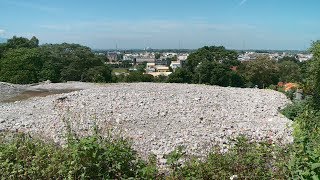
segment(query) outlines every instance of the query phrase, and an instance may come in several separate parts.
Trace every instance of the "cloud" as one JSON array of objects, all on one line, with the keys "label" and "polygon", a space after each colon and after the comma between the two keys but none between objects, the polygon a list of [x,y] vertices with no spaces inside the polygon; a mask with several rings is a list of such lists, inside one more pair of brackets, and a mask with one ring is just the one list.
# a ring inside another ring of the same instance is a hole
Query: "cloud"
[{"label": "cloud", "polygon": [[247,2],[247,0],[242,0],[239,4],[239,6],[241,6]]},{"label": "cloud", "polygon": [[0,36],[5,34],[5,30],[1,29],[0,30]]}]

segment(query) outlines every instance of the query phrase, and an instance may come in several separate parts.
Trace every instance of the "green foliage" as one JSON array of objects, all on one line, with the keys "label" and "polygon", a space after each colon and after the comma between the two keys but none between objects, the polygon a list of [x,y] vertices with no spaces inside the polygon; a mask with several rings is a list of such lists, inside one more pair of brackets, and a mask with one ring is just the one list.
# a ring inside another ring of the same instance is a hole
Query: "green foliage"
[{"label": "green foliage", "polygon": [[313,58],[309,66],[309,74],[308,83],[311,87],[312,90],[311,90],[314,97],[314,102],[318,105],[320,105],[320,41],[315,41],[317,42],[313,42],[311,47],[310,50],[313,54]]},{"label": "green foliage", "polygon": [[279,80],[283,82],[301,82],[301,73],[300,66],[298,64],[291,61],[284,61],[278,64],[279,70]]},{"label": "green foliage", "polygon": [[286,153],[287,149],[266,143],[251,143],[244,137],[240,137],[235,141],[235,145],[226,153],[222,153],[217,150],[212,151],[206,158],[206,159],[202,161],[195,158],[186,161],[183,167],[180,163],[180,160],[185,157],[183,152],[179,149],[170,154],[171,159],[168,162],[173,172],[170,175],[172,179],[229,179],[232,175],[237,175],[238,179],[285,179],[286,177],[287,169],[285,165],[288,160]]},{"label": "green foliage", "polygon": [[277,65],[276,62],[265,56],[261,56],[256,59],[256,60],[243,63],[239,66],[239,71],[245,78],[247,82],[250,82],[250,84],[256,85],[260,88],[264,88],[269,86],[272,84],[277,84],[279,80],[279,70]]},{"label": "green foliage", "polygon": [[205,62],[201,62],[197,67],[195,71],[194,78],[193,77],[194,82],[196,82],[200,84],[208,84],[213,85],[228,86],[228,77],[227,75],[228,69],[229,68],[224,65],[216,62],[204,61]]},{"label": "green foliage", "polygon": [[187,69],[183,68],[177,68],[173,73],[169,75],[168,82],[171,83],[191,83],[192,81],[192,73],[190,73]]},{"label": "green foliage", "polygon": [[176,148],[176,149],[165,156],[166,160],[167,160],[166,163],[170,169],[171,170],[171,174],[172,176],[176,176],[179,170],[180,171],[181,171],[182,165],[182,161],[185,155],[184,147],[180,146]]},{"label": "green foliage", "polygon": [[35,37],[33,36],[30,40],[26,38],[22,37],[19,37],[13,36],[13,38],[7,40],[7,44],[6,42],[5,45],[6,49],[11,49],[28,48],[34,48],[38,47],[39,43],[39,40]]},{"label": "green foliage", "polygon": [[156,53],[155,55],[155,59],[159,59],[161,56],[161,54],[160,53]]},{"label": "green foliage", "polygon": [[[78,138],[70,135],[68,139],[68,143],[63,147],[34,138],[26,134],[18,134],[5,132],[0,134],[0,178],[3,179],[227,179],[233,175],[237,175],[239,179],[285,179],[289,173],[286,164],[288,163],[287,148],[282,148],[272,144],[264,143],[251,143],[245,137],[240,137],[234,142],[234,146],[230,148],[228,152],[222,153],[217,149],[212,151],[205,160],[201,160],[187,156],[184,148],[180,147],[165,156],[170,172],[161,175],[157,165],[156,156],[150,155],[148,161],[141,160],[131,147],[131,143],[126,139],[107,136],[103,137],[97,134],[88,137]],[[319,169],[319,164],[314,163],[310,166],[314,169]]]},{"label": "green foliage", "polygon": [[145,74],[141,72],[137,71],[133,71],[131,72],[127,75],[121,75],[115,76],[115,77],[114,81],[117,82],[127,82],[131,83],[132,82],[154,82],[155,80],[155,79],[152,75],[148,74]]},{"label": "green foliage", "polygon": [[299,64],[300,63],[298,59],[295,57],[286,56],[278,60],[278,63],[289,62],[296,63],[294,64]]},{"label": "green foliage", "polygon": [[304,112],[306,107],[308,103],[307,99],[302,101],[295,101],[291,104],[286,106],[285,108],[281,110],[281,113],[287,117],[288,119],[293,120],[299,116]]},{"label": "green foliage", "polygon": [[241,74],[237,72],[233,71],[228,71],[228,74],[227,74],[229,78],[228,77],[229,83],[228,82],[229,86],[234,87],[244,87],[245,85],[245,81]]},{"label": "green foliage", "polygon": [[3,58],[1,59],[0,64],[0,81],[5,81],[5,82],[25,84],[38,82],[39,78],[40,69],[41,69],[43,63],[38,49],[34,48],[30,49],[26,48],[21,48],[17,49],[11,49],[7,51],[6,52]]},{"label": "green foliage", "polygon": [[159,76],[154,77],[154,82],[164,83],[168,81],[168,76],[163,75],[159,75]]},{"label": "green foliage", "polygon": [[154,160],[147,163],[140,159],[131,147],[131,143],[125,139],[106,137],[106,138],[96,135],[89,137],[81,138],[77,140],[69,141],[66,147],[62,147],[36,139],[24,134],[10,134],[2,133],[0,140],[0,179],[62,179],[66,178],[71,179],[126,179],[130,178],[151,179],[155,178],[158,172],[155,166]]},{"label": "green foliage", "polygon": [[228,50],[227,50],[222,46],[209,46],[211,47],[206,46],[204,47],[199,49],[195,52],[190,54],[187,60],[186,67],[190,72],[195,72],[196,69],[200,62],[206,62],[204,61],[215,62],[219,62],[224,64],[229,67],[239,65],[240,63],[237,59],[238,55],[236,51]]},{"label": "green foliage", "polygon": [[212,62],[206,61],[199,64],[193,77],[193,81],[194,83],[215,85],[224,86],[242,87],[244,83],[243,79],[237,72],[233,71],[231,71],[229,67],[224,64],[223,64],[216,62]]},{"label": "green foliage", "polygon": [[291,159],[288,165],[292,178],[299,179],[320,179],[320,170],[319,166],[320,160],[320,128],[319,130],[320,124],[320,111],[316,110],[311,106],[307,105],[305,110],[299,117],[295,118],[294,135],[294,145],[290,155]]},{"label": "green foliage", "polygon": [[183,68],[177,68],[176,71],[169,75],[168,82],[171,83],[191,83],[192,81],[192,75],[187,69]]},{"label": "green foliage", "polygon": [[244,82],[242,77],[239,73],[235,72],[230,69],[233,66],[237,66],[241,63],[237,59],[238,54],[235,51],[227,50],[223,47],[219,47],[213,46],[209,47],[205,46],[205,47],[199,49],[195,52],[191,54],[186,61],[186,65],[178,69],[169,76],[168,82],[175,83],[188,83],[205,84],[225,86],[231,86],[240,87],[244,86]]},{"label": "green foliage", "polygon": [[91,52],[90,48],[75,44],[70,44],[62,43],[64,44],[47,45],[41,46],[41,50],[43,54],[44,59],[48,59],[44,65],[42,74],[50,75],[52,79],[60,81],[79,81],[102,82],[111,82],[111,70],[105,63],[106,59],[104,59],[100,56],[96,56]]},{"label": "green foliage", "polygon": [[146,72],[145,67],[146,69],[147,62],[144,62],[138,65],[137,66],[136,68],[138,72],[145,73]]},{"label": "green foliage", "polygon": [[13,37],[14,38],[8,40],[8,42],[0,46],[0,81],[23,84],[39,82],[40,81],[50,80],[53,82],[76,81],[105,82],[111,82],[111,68],[105,64],[107,58],[93,54],[90,48],[76,44],[69,44],[65,43],[61,44],[48,44],[38,47],[39,40],[34,37],[30,39]]},{"label": "green foliage", "polygon": [[312,95],[312,101],[309,101],[304,107],[304,111],[299,116],[294,119],[294,145],[290,155],[291,157],[288,167],[290,171],[291,178],[296,179],[320,179],[320,113],[320,107],[319,109],[320,101],[319,91],[320,89],[320,41],[317,41],[312,44],[310,50],[314,55],[312,60],[308,66],[308,73],[309,77],[306,85],[310,91]]},{"label": "green foliage", "polygon": [[111,69],[107,66],[94,66],[96,67],[89,68],[86,73],[83,80],[87,82],[110,82],[112,77],[111,76]]}]

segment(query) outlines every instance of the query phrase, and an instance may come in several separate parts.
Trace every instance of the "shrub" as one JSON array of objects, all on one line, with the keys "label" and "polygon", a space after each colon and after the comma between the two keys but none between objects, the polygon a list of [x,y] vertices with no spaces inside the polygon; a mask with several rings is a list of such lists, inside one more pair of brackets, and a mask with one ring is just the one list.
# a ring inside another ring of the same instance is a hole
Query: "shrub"
[{"label": "shrub", "polygon": [[[178,161],[183,157],[183,152],[179,149],[175,151],[171,155],[170,167],[174,173],[170,173],[171,179],[228,179],[232,176],[236,176],[240,179],[282,179],[286,178],[287,171],[286,164],[289,158],[286,154],[289,149],[287,148],[282,148],[278,146],[267,143],[251,143],[244,137],[239,137],[236,141],[234,146],[225,153],[221,153],[218,149],[214,150],[206,157],[204,161],[201,161],[196,158],[192,158],[186,162],[184,166],[181,166]],[[177,161],[172,163],[172,159]]]},{"label": "shrub", "polygon": [[57,146],[52,143],[46,143],[41,140],[33,138],[26,134],[15,134],[7,133],[1,135],[0,142],[0,179],[61,179],[65,178],[74,179],[124,179],[133,178],[150,179],[154,178],[157,173],[154,162],[148,163],[140,159],[131,147],[131,143],[125,139],[117,138],[119,139],[105,138],[97,135],[73,140],[68,142],[66,147]]},{"label": "shrub", "polygon": [[320,112],[308,104],[305,111],[299,116],[295,119],[294,132],[294,145],[290,155],[291,158],[288,167],[290,171],[291,178],[298,179],[319,179],[320,177],[320,128],[319,130],[320,124]]},{"label": "shrub", "polygon": [[299,115],[303,113],[308,102],[307,100],[302,100],[304,101],[295,101],[291,104],[286,106],[282,111],[281,109],[281,113],[287,117],[288,119],[293,120],[299,116]]}]

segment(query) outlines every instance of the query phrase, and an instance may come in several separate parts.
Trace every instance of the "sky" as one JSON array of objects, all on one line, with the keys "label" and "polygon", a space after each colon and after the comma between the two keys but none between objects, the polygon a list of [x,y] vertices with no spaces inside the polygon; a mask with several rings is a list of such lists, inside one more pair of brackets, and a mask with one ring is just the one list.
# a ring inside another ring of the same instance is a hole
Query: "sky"
[{"label": "sky", "polygon": [[113,48],[126,49],[142,49],[146,47],[157,49],[174,49],[178,48],[195,49],[207,45],[222,45],[229,49],[268,49],[291,50],[305,50],[310,46],[311,42],[320,39],[320,13],[318,9],[320,5],[320,0],[89,0],[0,0],[0,38],[10,38],[15,35],[30,38],[35,35],[43,43],[77,43],[88,46],[94,49],[109,49]]}]

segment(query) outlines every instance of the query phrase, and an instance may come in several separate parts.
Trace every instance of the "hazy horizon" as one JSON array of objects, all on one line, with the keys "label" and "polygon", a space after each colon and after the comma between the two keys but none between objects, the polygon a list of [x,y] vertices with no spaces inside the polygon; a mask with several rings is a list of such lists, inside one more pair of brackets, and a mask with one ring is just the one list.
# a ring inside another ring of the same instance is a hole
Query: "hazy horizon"
[{"label": "hazy horizon", "polygon": [[320,39],[319,25],[318,20],[320,13],[317,9],[320,2],[313,0],[307,2],[285,0],[281,1],[271,0],[267,1],[247,0],[237,0],[215,1],[204,0],[200,2],[193,0],[188,1],[176,0],[151,1],[143,0],[132,1],[128,0],[111,0],[107,1],[99,0],[92,1],[76,0],[63,1],[35,0],[24,1],[20,0],[0,0],[1,7],[0,38],[10,38],[15,35],[29,38],[35,35],[42,43],[59,43],[63,42],[83,44],[94,49],[141,49],[148,47],[155,49],[196,49],[206,45],[220,45],[230,49],[301,50],[307,49],[313,41]]}]

